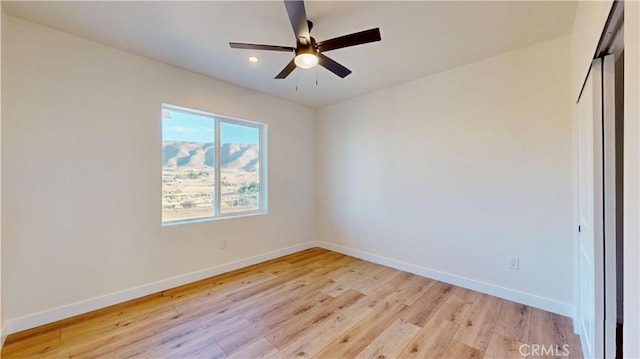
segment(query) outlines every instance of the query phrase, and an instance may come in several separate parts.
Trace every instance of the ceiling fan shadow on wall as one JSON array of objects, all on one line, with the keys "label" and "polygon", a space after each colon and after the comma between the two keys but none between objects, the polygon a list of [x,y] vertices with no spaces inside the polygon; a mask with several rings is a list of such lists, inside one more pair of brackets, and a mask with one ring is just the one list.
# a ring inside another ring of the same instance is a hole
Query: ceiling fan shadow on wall
[{"label": "ceiling fan shadow on wall", "polygon": [[364,44],[381,40],[379,28],[371,29],[338,37],[323,41],[317,41],[309,35],[314,24],[307,19],[303,0],[285,0],[284,3],[296,40],[296,47],[229,42],[230,48],[275,51],[292,52],[296,55],[274,79],[285,79],[296,67],[305,68],[311,68],[317,65],[324,67],[338,76],[343,78],[349,75],[352,71],[322,53],[342,48]]}]

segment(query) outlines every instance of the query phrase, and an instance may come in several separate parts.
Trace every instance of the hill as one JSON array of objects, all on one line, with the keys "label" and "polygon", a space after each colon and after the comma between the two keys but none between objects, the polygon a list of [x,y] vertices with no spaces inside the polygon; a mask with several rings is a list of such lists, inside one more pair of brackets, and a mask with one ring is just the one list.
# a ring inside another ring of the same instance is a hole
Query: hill
[{"label": "hill", "polygon": [[[162,161],[163,167],[170,168],[200,168],[203,166],[214,167],[215,163],[215,149],[213,143],[184,142],[174,141],[163,141],[162,154]],[[250,172],[256,171],[259,163],[259,149],[257,144],[244,144],[234,143],[232,144],[223,144],[221,150],[221,159],[222,169],[235,170],[242,170]]]}]

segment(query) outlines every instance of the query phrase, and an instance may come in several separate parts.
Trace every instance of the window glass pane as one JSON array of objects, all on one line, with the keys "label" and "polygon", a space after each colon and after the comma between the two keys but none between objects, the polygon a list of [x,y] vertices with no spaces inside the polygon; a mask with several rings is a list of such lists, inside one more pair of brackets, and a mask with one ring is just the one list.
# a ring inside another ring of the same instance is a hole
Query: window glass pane
[{"label": "window glass pane", "polygon": [[203,115],[184,112],[169,108],[163,108],[162,113],[162,220],[167,221],[191,218],[210,217],[215,215],[214,207],[215,187],[215,138],[214,133],[215,123],[213,118]]},{"label": "window glass pane", "polygon": [[220,122],[221,158],[221,177],[220,181],[221,189],[221,213],[227,213],[256,210],[260,208],[260,190],[259,165],[260,158],[259,153],[260,129],[256,127],[246,126],[225,122]]}]

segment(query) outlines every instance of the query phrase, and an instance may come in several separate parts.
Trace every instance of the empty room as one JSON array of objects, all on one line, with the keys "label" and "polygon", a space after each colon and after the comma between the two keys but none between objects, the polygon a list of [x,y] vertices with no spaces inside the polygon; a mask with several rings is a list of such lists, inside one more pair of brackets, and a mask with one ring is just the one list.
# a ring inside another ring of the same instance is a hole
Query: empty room
[{"label": "empty room", "polygon": [[349,1],[1,1],[0,204],[0,348],[4,358],[640,358],[640,104],[640,1]]}]

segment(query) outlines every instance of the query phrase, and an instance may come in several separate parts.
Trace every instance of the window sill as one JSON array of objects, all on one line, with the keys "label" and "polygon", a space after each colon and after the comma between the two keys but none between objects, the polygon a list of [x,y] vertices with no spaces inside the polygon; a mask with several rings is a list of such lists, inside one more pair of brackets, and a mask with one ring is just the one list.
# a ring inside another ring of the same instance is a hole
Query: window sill
[{"label": "window sill", "polygon": [[184,219],[162,222],[163,227],[194,223],[214,221],[222,220],[235,219],[239,218],[250,217],[264,215],[268,214],[268,211],[264,210],[259,210],[261,211],[241,212],[235,213],[217,216],[218,217],[204,217],[189,219]]}]

